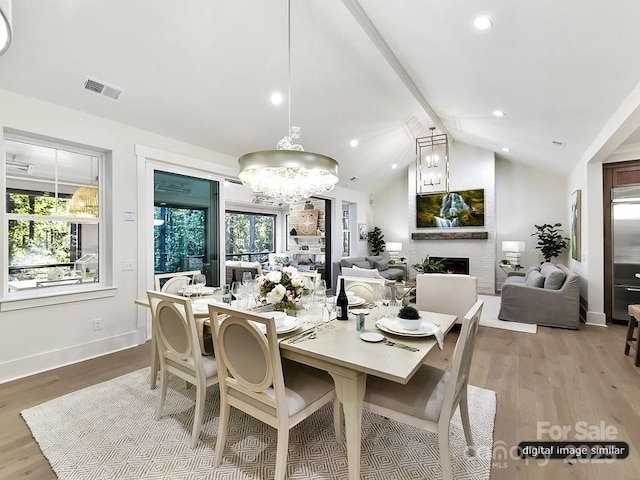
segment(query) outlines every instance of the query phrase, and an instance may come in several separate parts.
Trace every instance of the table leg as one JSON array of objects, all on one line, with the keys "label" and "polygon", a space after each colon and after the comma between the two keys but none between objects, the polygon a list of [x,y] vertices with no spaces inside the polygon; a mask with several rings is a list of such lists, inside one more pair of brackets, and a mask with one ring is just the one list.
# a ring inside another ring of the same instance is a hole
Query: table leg
[{"label": "table leg", "polygon": [[345,421],[345,427],[349,480],[360,480],[361,433],[363,401],[366,387],[366,374],[362,373],[353,378],[342,376],[336,373],[329,372],[334,379],[336,394],[343,406]]},{"label": "table leg", "polygon": [[157,349],[157,345],[155,337],[152,332],[151,345],[151,361],[150,384],[150,389],[156,389],[157,374],[159,369],[159,355]]}]

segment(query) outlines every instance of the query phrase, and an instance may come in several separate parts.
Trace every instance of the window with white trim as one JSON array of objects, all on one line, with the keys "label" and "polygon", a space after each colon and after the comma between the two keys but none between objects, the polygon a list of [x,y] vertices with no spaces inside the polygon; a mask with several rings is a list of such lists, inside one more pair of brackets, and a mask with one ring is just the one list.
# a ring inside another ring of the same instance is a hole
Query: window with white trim
[{"label": "window with white trim", "polygon": [[5,248],[6,282],[4,286],[5,298],[38,296],[89,290],[101,284],[101,242],[102,220],[101,184],[104,155],[100,150],[16,135],[5,134],[5,200],[4,231],[8,233]]}]

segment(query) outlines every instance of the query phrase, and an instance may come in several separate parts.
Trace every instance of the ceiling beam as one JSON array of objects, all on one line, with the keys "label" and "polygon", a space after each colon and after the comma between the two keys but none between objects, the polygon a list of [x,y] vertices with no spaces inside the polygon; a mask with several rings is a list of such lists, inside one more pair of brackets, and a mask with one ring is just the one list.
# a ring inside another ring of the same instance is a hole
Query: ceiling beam
[{"label": "ceiling beam", "polygon": [[357,0],[342,0],[342,2],[389,64],[396,74],[423,109],[440,132],[447,134],[450,143],[453,143],[453,138],[449,133],[441,120],[422,93],[402,64],[387,43]]}]

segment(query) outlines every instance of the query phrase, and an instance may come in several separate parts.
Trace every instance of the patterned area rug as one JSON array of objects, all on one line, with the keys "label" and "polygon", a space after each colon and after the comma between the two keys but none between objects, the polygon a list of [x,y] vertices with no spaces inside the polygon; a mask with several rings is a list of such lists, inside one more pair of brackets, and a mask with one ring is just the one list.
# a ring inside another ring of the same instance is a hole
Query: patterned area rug
[{"label": "patterned area rug", "polygon": [[[211,466],[218,425],[219,391],[217,384],[208,389],[204,422],[199,446],[193,450],[189,447],[194,408],[194,388],[185,389],[182,381],[172,376],[163,417],[160,421],[153,420],[159,392],[148,388],[149,369],[147,368],[58,398],[20,412],[60,480],[81,479],[273,479],[277,436],[274,429],[232,408],[231,426],[222,466],[214,471]],[[361,474],[362,479],[441,479],[436,435],[366,412],[363,417]],[[331,405],[327,406],[291,430],[288,461],[288,479],[347,479],[346,449],[334,439]],[[496,407],[496,392],[470,386],[469,397],[472,429],[478,452],[474,458],[466,454],[464,438],[458,412],[452,421],[451,448],[455,479],[489,479]]]}]

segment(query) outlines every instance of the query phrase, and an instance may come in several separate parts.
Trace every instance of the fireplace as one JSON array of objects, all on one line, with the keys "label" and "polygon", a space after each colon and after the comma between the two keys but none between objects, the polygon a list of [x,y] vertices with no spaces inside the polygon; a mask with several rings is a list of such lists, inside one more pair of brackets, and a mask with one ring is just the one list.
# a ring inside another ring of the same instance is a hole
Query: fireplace
[{"label": "fireplace", "polygon": [[431,256],[430,259],[440,261],[444,264],[445,269],[445,273],[456,274],[460,274],[469,275],[469,258],[455,257],[439,257]]}]

